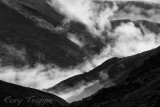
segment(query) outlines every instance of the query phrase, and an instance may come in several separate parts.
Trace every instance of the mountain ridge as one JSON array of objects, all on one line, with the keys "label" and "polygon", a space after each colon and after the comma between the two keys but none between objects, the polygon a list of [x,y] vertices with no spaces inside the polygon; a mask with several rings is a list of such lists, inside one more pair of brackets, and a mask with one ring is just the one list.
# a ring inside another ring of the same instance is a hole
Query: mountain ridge
[{"label": "mountain ridge", "polygon": [[[90,91],[92,94],[104,87],[110,87],[115,85],[124,80],[130,72],[130,71],[135,69],[144,64],[142,63],[150,57],[157,54],[160,50],[160,47],[158,47],[158,48],[144,52],[135,55],[122,58],[112,58],[101,64],[101,65],[86,73],[74,76],[59,83],[53,87],[50,88],[45,90],[46,91],[50,93],[54,93],[58,95],[59,94],[64,93],[62,94],[69,93],[71,89],[73,91],[80,89],[78,88],[86,85],[93,82],[94,83],[94,81],[98,81],[99,82],[94,84],[98,84],[99,84],[99,88],[93,92],[92,91],[92,86],[90,90]],[[66,101],[72,102],[74,101],[71,101],[76,99],[74,96],[73,95],[73,100],[72,97]],[[84,83],[83,84],[79,86],[80,83]],[[81,98],[79,99],[76,100],[79,100],[83,98]],[[138,63],[137,61],[136,59],[138,59]],[[102,76],[100,75],[102,72]],[[105,76],[106,74],[106,78]],[[104,75],[104,79],[103,77]],[[81,96],[81,94],[79,95]],[[89,95],[91,95],[90,93]],[[84,91],[85,93],[85,90]],[[83,95],[83,92],[82,93]],[[77,96],[78,98],[78,95]],[[84,98],[84,95],[83,96]]]}]

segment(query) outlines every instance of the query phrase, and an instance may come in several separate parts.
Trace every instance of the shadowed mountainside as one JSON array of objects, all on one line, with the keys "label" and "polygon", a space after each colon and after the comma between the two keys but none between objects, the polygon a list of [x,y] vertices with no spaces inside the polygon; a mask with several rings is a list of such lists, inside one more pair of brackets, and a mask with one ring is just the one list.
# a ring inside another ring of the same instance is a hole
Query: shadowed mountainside
[{"label": "shadowed mountainside", "polygon": [[[131,56],[127,58],[122,58],[121,61],[128,69],[128,70],[116,71],[118,64],[116,64],[110,69],[108,73],[109,77],[116,85],[109,88],[104,88],[99,91],[95,94],[89,97],[77,102],[73,102],[69,107],[82,107],[80,106],[87,107],[107,107],[105,106],[114,107],[136,107],[134,106],[143,107],[158,107],[160,99],[159,89],[160,87],[159,82],[160,84],[160,64],[159,66],[160,60],[160,46],[159,48],[146,52],[133,56]],[[117,78],[112,78],[116,75],[120,77]],[[102,67],[98,69],[102,69],[104,70],[107,69]],[[126,65],[122,62],[126,62],[127,65]],[[119,74],[119,73],[124,75],[117,75],[118,74]]]}]

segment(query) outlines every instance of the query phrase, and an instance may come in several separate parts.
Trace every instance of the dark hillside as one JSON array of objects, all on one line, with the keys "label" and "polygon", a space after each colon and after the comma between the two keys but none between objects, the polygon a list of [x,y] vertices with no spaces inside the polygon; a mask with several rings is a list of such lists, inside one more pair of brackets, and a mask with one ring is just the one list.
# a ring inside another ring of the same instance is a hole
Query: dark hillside
[{"label": "dark hillside", "polygon": [[[29,88],[15,85],[10,83],[5,83],[7,82],[0,81],[0,106],[3,107],[62,107],[68,105],[68,103],[62,99],[54,95],[47,93],[34,89]],[[19,101],[21,102],[18,102]]]}]

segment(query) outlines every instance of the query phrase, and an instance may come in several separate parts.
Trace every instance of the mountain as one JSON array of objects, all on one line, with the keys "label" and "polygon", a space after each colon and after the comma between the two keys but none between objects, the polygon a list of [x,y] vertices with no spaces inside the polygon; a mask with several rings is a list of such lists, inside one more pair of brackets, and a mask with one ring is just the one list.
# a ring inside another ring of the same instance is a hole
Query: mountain
[{"label": "mountain", "polygon": [[[140,66],[142,66],[143,62],[151,56],[157,53],[158,52],[158,48],[157,51],[152,50],[139,54],[132,56],[121,58],[114,57],[106,61],[99,66],[88,72],[83,74],[77,75],[73,77],[67,79],[61,82],[56,85],[45,90],[47,92],[56,94],[60,96],[62,95],[67,96],[69,92],[71,94],[70,96],[72,97],[68,97],[65,99],[69,102],[77,101],[81,99],[91,95],[95,93],[106,85],[107,88],[116,84],[115,82],[116,78],[119,78],[119,76],[124,75],[123,73],[127,72]],[[136,27],[140,28],[142,33],[145,33],[142,26],[144,26],[150,30],[155,33],[159,33],[160,30],[159,29],[160,24],[143,20],[134,21],[134,22],[130,20],[115,20],[111,22],[113,30],[122,23],[126,23],[130,22],[134,23]],[[78,94],[74,94],[77,92],[78,92]],[[84,88],[83,90],[80,88]],[[72,92],[75,91],[75,93]],[[138,62],[137,60],[138,58]]]},{"label": "mountain", "polygon": [[[54,79],[54,73],[58,73],[56,71],[51,75],[52,70],[45,73],[46,69],[57,67],[59,68],[58,72],[64,68],[73,68],[80,64],[85,61],[89,61],[94,57],[99,55],[108,45],[112,48],[116,45],[116,37],[110,37],[109,33],[114,33],[116,28],[127,23],[132,23],[132,29],[133,27],[143,36],[149,32],[151,37],[153,34],[156,39],[160,32],[160,23],[159,19],[160,15],[160,11],[159,4],[146,3],[142,2],[122,2],[116,1],[116,5],[111,1],[104,2],[99,1],[94,3],[100,4],[96,10],[97,15],[90,17],[91,20],[97,21],[97,17],[104,16],[98,13],[105,13],[106,7],[107,6],[111,8],[114,6],[118,7],[111,18],[109,16],[109,21],[111,25],[111,32],[106,32],[107,28],[106,27],[103,33],[99,36],[88,30],[88,25],[68,18],[66,13],[61,12],[50,4],[51,0],[0,0],[0,67],[5,67],[6,72],[5,73],[1,70],[2,74],[12,75],[8,73],[14,73],[13,79],[16,83],[30,81],[28,79],[34,78],[35,84],[39,81],[43,81],[47,80],[46,84]],[[119,106],[123,107],[145,105],[151,106],[159,101],[159,84],[158,86],[159,78],[159,54],[160,48],[158,48],[131,56],[125,57],[115,57],[120,55],[113,53],[105,53],[108,54],[113,54],[114,57],[106,61],[97,67],[90,71],[64,80],[56,85],[45,90],[49,93],[42,92],[34,89],[23,87],[0,81],[1,104],[5,106],[4,98],[13,98],[17,99],[25,98],[29,96],[34,96],[38,99],[50,98],[56,100],[53,104],[49,104],[45,106],[60,106],[81,107],[115,106]],[[29,78],[30,68],[34,68],[37,64],[48,65],[45,69],[41,70],[41,68],[31,74],[32,78]],[[23,102],[21,106],[23,107],[34,106],[38,105]],[[17,68],[29,69],[27,72],[21,74],[20,70],[15,69]],[[55,95],[62,97],[69,102],[74,102],[69,105],[63,100]],[[99,30],[98,22],[96,22],[94,27]],[[62,73],[62,77],[66,78],[69,74],[67,76]],[[16,104],[11,104],[9,106],[16,107]],[[81,68],[77,67],[78,71]],[[103,5],[106,3],[109,5]],[[156,42],[153,38],[153,42]],[[54,94],[54,95],[48,94],[50,93]]]},{"label": "mountain", "polygon": [[68,103],[62,99],[52,94],[47,93],[34,89],[20,86],[9,83],[8,83],[1,81],[0,82],[0,103],[1,107],[62,107],[68,105]]},{"label": "mountain", "polygon": [[[108,63],[107,65],[107,61],[97,68],[94,70],[99,69],[98,71],[103,71],[107,70],[108,72],[109,77],[116,85],[109,88],[103,88],[94,94],[87,98],[85,98],[81,101],[73,102],[69,107],[98,107],[107,107],[105,106],[114,107],[136,107],[134,106],[141,107],[158,107],[160,98],[159,90],[160,86],[159,84],[160,82],[160,64],[159,66],[160,60],[160,47],[157,48],[143,53],[128,57],[120,59],[117,59],[117,61],[113,62],[109,65]],[[124,68],[119,66],[121,65],[119,64],[124,64]]]}]

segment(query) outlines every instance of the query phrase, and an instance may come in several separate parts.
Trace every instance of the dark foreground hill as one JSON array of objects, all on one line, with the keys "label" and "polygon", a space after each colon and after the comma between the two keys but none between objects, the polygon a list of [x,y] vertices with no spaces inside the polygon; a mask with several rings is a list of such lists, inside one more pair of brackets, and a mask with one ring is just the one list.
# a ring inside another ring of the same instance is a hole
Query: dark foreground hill
[{"label": "dark foreground hill", "polygon": [[5,83],[7,82],[0,81],[0,107],[62,107],[67,105],[68,103],[62,99],[52,94],[47,93],[34,89],[24,87],[15,85],[10,83]]}]

